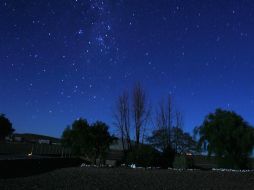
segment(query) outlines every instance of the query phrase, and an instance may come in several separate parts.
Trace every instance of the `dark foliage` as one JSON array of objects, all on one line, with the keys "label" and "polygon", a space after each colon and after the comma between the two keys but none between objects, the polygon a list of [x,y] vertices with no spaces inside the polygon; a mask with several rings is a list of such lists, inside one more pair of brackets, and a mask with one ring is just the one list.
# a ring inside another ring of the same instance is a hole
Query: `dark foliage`
[{"label": "dark foliage", "polygon": [[185,132],[180,128],[172,127],[170,133],[172,137],[171,138],[170,145],[169,142],[167,146],[165,146],[165,140],[167,137],[167,130],[163,129],[154,130],[151,136],[147,139],[150,144],[155,148],[161,152],[159,159],[159,163],[160,167],[165,168],[172,167],[173,162],[176,155],[177,154],[183,154],[196,152],[197,148],[197,144],[195,140],[190,136],[190,134]]},{"label": "dark foliage", "polygon": [[72,154],[77,155],[82,155],[87,156],[89,155],[87,154],[91,152],[93,147],[92,142],[92,136],[90,131],[90,127],[86,119],[78,119],[78,120],[74,121],[72,125],[67,127],[64,131],[62,135],[62,144],[66,147],[70,147],[72,150]]},{"label": "dark foliage", "polygon": [[172,136],[171,140],[172,138],[171,144],[174,149],[178,151],[175,151],[179,154],[193,153],[197,152],[197,143],[192,137],[189,133],[185,132],[180,128],[173,127],[171,132]]},{"label": "dark foliage", "polygon": [[160,154],[158,151],[151,146],[147,145],[144,145],[140,144],[141,145],[137,146],[127,153],[127,157],[126,160],[127,164],[135,164],[138,166],[145,167],[154,166],[158,166],[158,165]]},{"label": "dark foliage", "polygon": [[203,146],[207,150],[209,155],[214,154],[218,157],[218,163],[220,167],[233,168],[239,168],[243,169],[249,167],[249,157],[253,149],[254,143],[254,130],[242,117],[238,115],[235,112],[218,109],[215,112],[208,115],[201,126],[195,129],[196,133],[198,133],[200,137],[199,142],[199,147]]},{"label": "dark foliage", "polygon": [[92,143],[94,158],[99,158],[100,160],[104,160],[106,155],[107,150],[108,151],[110,144],[112,144],[116,138],[110,135],[108,131],[108,127],[105,123],[99,121],[93,124],[90,129],[93,145]]},{"label": "dark foliage", "polygon": [[103,159],[107,150],[108,150],[110,145],[115,139],[115,137],[111,136],[108,131],[108,126],[104,123],[99,121],[95,123],[90,126],[86,120],[84,119],[79,119],[75,121],[74,122],[71,127],[67,127],[64,131],[62,135],[62,143],[65,147],[69,147],[72,149],[72,153],[76,155],[83,156],[84,156],[89,159],[95,161],[95,159],[100,158],[98,159]]},{"label": "dark foliage", "polygon": [[167,137],[167,130],[163,129],[158,129],[153,131],[151,136],[147,138],[147,141],[155,148],[161,151],[164,151],[167,147],[167,143],[166,145],[165,140]]},{"label": "dark foliage", "polygon": [[12,133],[16,130],[12,128],[12,124],[8,118],[7,117],[6,118],[4,114],[0,114],[0,141],[3,141],[5,138],[6,137],[12,134]]},{"label": "dark foliage", "polygon": [[170,132],[172,137],[171,138],[170,145],[169,143],[166,147],[165,144],[165,140],[167,131],[164,129],[162,129],[154,130],[151,136],[147,138],[147,141],[157,149],[163,152],[164,150],[169,148],[170,147],[173,149],[177,150],[177,153],[182,154],[188,153],[190,152],[192,153],[197,151],[197,144],[195,140],[190,136],[190,134],[185,132],[180,128],[173,127]]},{"label": "dark foliage", "polygon": [[165,168],[171,167],[171,168],[173,167],[173,163],[175,159],[176,153],[174,149],[170,146],[168,146],[161,154],[160,158],[159,159],[159,163],[158,163],[160,167]]}]

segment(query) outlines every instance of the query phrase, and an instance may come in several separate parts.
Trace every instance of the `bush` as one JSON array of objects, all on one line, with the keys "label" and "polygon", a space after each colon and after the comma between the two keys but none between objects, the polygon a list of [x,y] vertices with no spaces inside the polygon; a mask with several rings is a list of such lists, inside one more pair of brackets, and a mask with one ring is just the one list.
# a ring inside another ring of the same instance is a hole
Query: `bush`
[{"label": "bush", "polygon": [[170,146],[166,148],[162,153],[159,160],[159,166],[163,168],[165,168],[172,167],[173,165],[173,164],[175,157],[176,153],[174,149],[173,150]]},{"label": "bush", "polygon": [[136,164],[137,166],[144,167],[154,166],[158,166],[158,159],[160,155],[159,155],[158,151],[157,151],[152,147],[148,145],[139,145],[139,146],[133,149],[127,153],[126,162],[128,164]]},{"label": "bush", "polygon": [[192,158],[185,155],[179,155],[178,157],[177,155],[173,163],[173,168],[181,169],[185,169],[192,168],[193,166],[193,162]]}]

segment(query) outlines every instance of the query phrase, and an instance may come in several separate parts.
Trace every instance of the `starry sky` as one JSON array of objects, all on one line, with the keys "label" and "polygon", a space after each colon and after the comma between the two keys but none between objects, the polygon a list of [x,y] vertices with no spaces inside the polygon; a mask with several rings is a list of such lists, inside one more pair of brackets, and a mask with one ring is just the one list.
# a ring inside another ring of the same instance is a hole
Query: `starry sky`
[{"label": "starry sky", "polygon": [[100,119],[112,127],[113,121],[113,111],[116,98],[125,89],[130,90],[136,82],[140,81],[146,90],[153,109],[159,100],[169,94],[173,94],[175,105],[183,114],[185,131],[191,132],[194,127],[202,123],[204,116],[218,107],[235,111],[240,114],[250,123],[254,123],[254,1],[248,0],[119,0],[0,0],[0,113],[5,113],[12,122],[17,132],[22,133],[26,132],[44,134],[59,137],[66,126],[79,117],[85,117],[90,123]]}]

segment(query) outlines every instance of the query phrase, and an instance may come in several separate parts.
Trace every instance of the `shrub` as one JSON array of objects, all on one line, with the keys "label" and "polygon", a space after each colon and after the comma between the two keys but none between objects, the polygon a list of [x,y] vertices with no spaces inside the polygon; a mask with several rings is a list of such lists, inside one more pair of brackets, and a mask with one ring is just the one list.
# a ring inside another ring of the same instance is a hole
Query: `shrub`
[{"label": "shrub", "polygon": [[191,157],[184,155],[180,155],[176,156],[174,161],[173,163],[173,167],[179,169],[185,169],[192,168],[193,166],[193,161]]},{"label": "shrub", "polygon": [[165,168],[172,167],[173,165],[173,164],[175,157],[176,153],[174,149],[171,148],[171,146],[168,146],[162,153],[159,160],[159,166],[163,168]]},{"label": "shrub", "polygon": [[139,146],[133,149],[127,153],[126,162],[127,164],[131,164],[133,163],[137,165],[137,166],[144,167],[153,166],[157,166],[159,155],[158,151],[155,150],[155,149],[148,145],[139,145]]}]

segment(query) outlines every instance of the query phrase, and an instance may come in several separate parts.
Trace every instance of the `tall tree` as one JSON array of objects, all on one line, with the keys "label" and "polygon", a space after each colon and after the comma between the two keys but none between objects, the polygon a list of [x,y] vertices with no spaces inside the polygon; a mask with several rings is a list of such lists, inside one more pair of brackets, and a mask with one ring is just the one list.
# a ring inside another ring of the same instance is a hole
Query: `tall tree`
[{"label": "tall tree", "polygon": [[12,134],[15,130],[16,129],[12,128],[12,124],[8,118],[3,114],[0,114],[0,141],[3,141],[5,138],[6,137]]},{"label": "tall tree", "polygon": [[[116,109],[114,114],[115,120],[116,121],[115,124],[118,130],[122,142],[123,150],[127,150],[131,148],[130,131],[130,109],[128,93],[127,92],[123,92],[123,94],[118,97],[116,104]],[[126,142],[127,140],[127,144],[126,146]]]},{"label": "tall tree", "polygon": [[147,121],[149,116],[149,112],[147,103],[146,94],[140,83],[139,83],[135,85],[133,91],[133,101],[132,103],[134,123],[135,132],[136,144],[138,146],[143,135],[142,134],[142,130],[144,133],[145,129],[145,125]]},{"label": "tall tree", "polygon": [[163,151],[164,150],[169,146],[171,146],[171,130],[173,126],[173,116],[174,118],[173,112],[172,97],[169,95],[167,99],[166,105],[162,99],[162,101],[159,105],[159,109],[156,116],[157,127],[158,133],[157,131],[157,135],[160,135],[161,143]]},{"label": "tall tree", "polygon": [[198,134],[200,138],[199,143],[200,147],[205,145],[206,150],[208,151],[208,155],[215,154],[219,159],[219,164],[224,167],[243,168],[247,168],[249,163],[249,157],[252,152],[254,144],[254,131],[252,127],[239,115],[234,112],[218,109],[215,112],[208,115],[201,126],[195,129]]},{"label": "tall tree", "polygon": [[175,119],[176,117],[175,122],[174,133],[172,135],[172,140],[174,143],[174,148],[177,153],[179,153],[179,144],[181,139],[180,138],[183,126],[183,117],[181,113],[182,112],[176,111],[175,114]]}]

